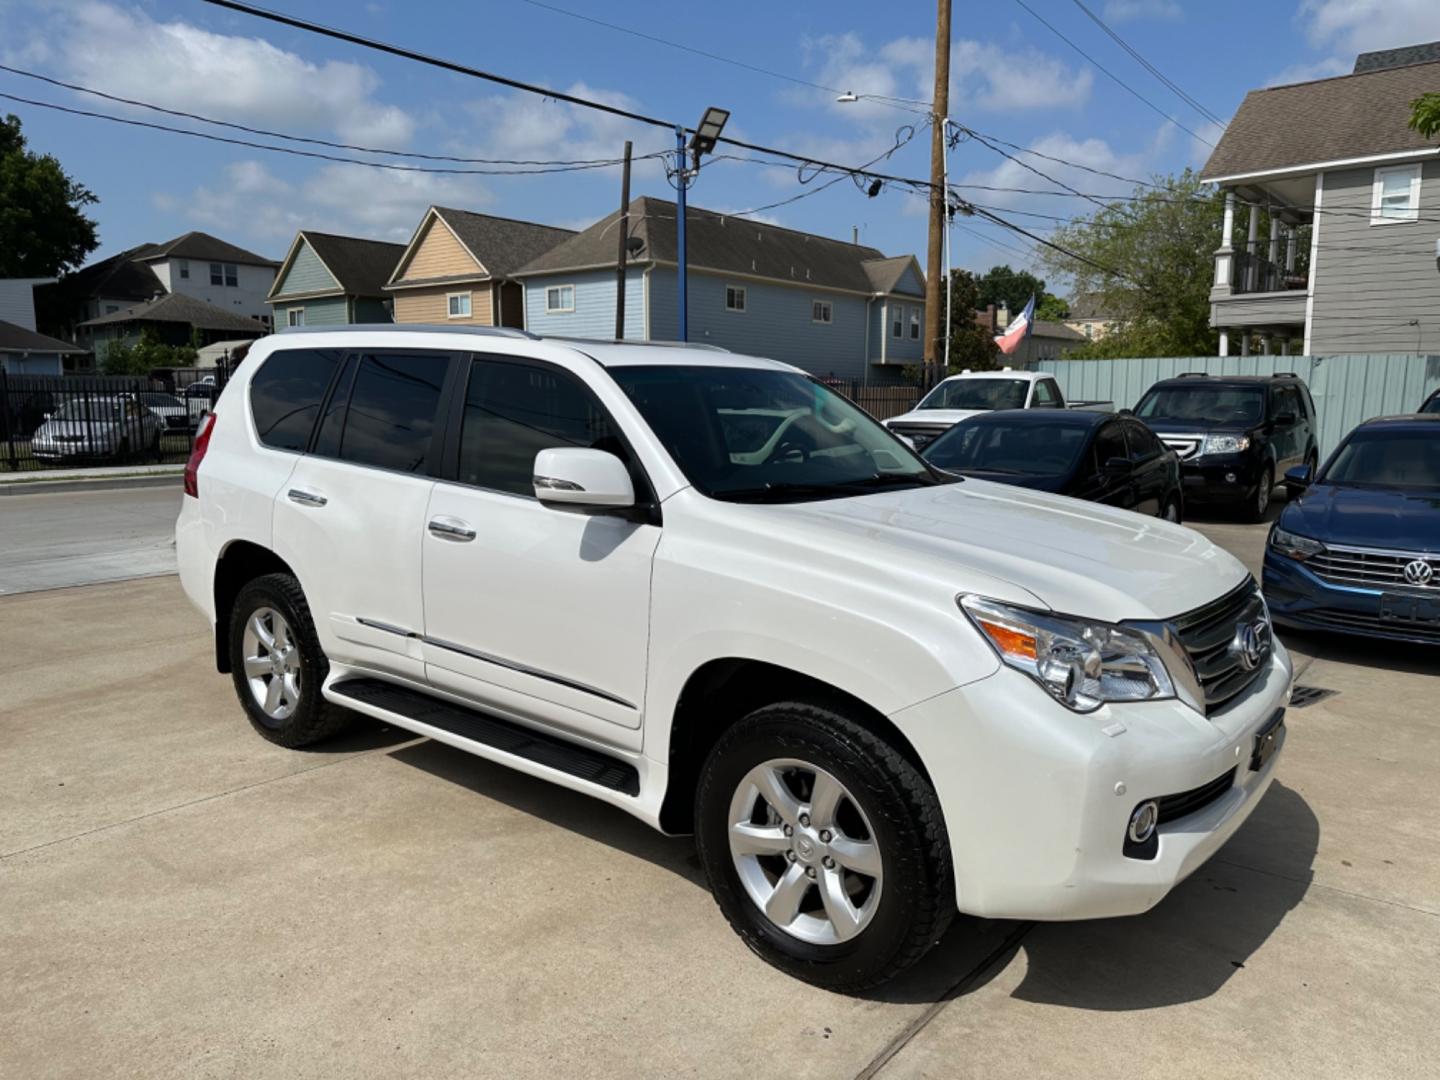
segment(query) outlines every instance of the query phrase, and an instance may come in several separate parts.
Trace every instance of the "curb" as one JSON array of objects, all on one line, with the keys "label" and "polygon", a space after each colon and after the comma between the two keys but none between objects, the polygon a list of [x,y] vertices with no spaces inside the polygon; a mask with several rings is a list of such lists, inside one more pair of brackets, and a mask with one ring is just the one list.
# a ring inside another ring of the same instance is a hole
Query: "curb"
[{"label": "curb", "polygon": [[120,478],[94,477],[65,480],[0,483],[0,497],[65,492],[85,492],[115,490],[133,488],[179,487],[183,476],[179,472]]}]

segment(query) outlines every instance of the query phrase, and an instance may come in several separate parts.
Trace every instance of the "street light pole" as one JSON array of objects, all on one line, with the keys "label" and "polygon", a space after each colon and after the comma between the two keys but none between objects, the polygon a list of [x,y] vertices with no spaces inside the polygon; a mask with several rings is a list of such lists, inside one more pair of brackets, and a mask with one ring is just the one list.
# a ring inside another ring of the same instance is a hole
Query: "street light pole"
[{"label": "street light pole", "polygon": [[946,118],[948,114],[949,66],[951,37],[951,0],[938,0],[935,52],[935,80],[932,115],[931,178],[925,314],[926,341],[924,354],[927,387],[939,381],[941,359],[939,354],[941,311],[942,248],[946,229],[947,193],[945,189]]},{"label": "street light pole", "polygon": [[676,168],[677,182],[677,265],[678,287],[678,329],[677,340],[683,342],[688,340],[687,316],[687,291],[686,190],[688,182],[688,174],[686,158],[686,140],[684,128],[676,126],[677,149]]}]

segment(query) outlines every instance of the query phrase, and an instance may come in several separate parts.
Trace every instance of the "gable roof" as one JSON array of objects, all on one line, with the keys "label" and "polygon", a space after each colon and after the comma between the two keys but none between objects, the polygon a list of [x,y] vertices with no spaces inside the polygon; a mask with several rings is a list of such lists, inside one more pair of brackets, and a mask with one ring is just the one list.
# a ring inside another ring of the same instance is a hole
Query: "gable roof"
[{"label": "gable roof", "polygon": [[88,351],[80,347],[62,340],[47,336],[6,321],[0,320],[0,353],[29,352],[71,354],[79,354]]},{"label": "gable roof", "polygon": [[[689,268],[780,280],[866,294],[878,291],[865,262],[891,262],[877,249],[689,206],[686,213],[687,261]],[[615,228],[619,215],[618,210],[522,267],[515,276],[614,267],[617,259]],[[676,203],[652,197],[634,199],[629,208],[631,236],[644,243],[632,262],[676,263]],[[875,268],[883,281],[889,268]]]},{"label": "gable roof", "polygon": [[1357,74],[1382,69],[1435,61],[1440,61],[1440,42],[1431,42],[1391,49],[1375,51],[1359,54],[1353,72]]},{"label": "gable roof", "polygon": [[[431,279],[413,279],[402,276],[432,221],[437,219],[447,227],[479,267],[478,276],[489,276],[492,280],[509,278],[518,268],[576,234],[573,230],[445,207],[431,206],[387,279],[388,285],[403,282],[412,284]],[[476,275],[451,275],[433,281],[467,280]]]},{"label": "gable roof", "polygon": [[192,231],[160,244],[145,244],[132,251],[131,258],[141,262],[149,262],[167,258],[179,258],[273,267],[278,266],[276,262],[203,232]]},{"label": "gable roof", "polygon": [[134,261],[133,252],[154,246],[149,244],[124,251],[65,275],[55,285],[41,286],[74,297],[108,297],[118,299],[148,300],[166,291],[150,266]]},{"label": "gable roof", "polygon": [[875,292],[888,294],[894,292],[905,272],[913,266],[915,275],[919,282],[923,293],[925,278],[914,255],[904,255],[885,258],[864,260],[861,264],[867,275]]},{"label": "gable roof", "polygon": [[82,322],[81,326],[91,327],[132,322],[161,322],[184,323],[200,329],[245,331],[260,335],[267,332],[265,326],[257,320],[228,311],[208,302],[181,294],[166,294],[158,299]]},{"label": "gable roof", "polygon": [[1440,61],[1366,71],[1332,78],[1251,91],[1243,101],[1202,171],[1202,180],[1298,168],[1323,163],[1390,154],[1436,154],[1440,149],[1409,128],[1410,102],[1440,85]]},{"label": "gable roof", "polygon": [[281,264],[269,294],[273,298],[284,281],[302,246],[308,246],[319,259],[336,283],[339,291],[349,295],[384,298],[383,286],[389,279],[406,247],[401,244],[318,232],[311,230],[299,230]]}]

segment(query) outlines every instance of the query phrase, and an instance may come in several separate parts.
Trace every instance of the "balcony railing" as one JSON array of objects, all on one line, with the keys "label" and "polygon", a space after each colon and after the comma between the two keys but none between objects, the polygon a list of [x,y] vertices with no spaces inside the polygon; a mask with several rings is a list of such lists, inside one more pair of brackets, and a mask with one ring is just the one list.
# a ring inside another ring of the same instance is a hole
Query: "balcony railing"
[{"label": "balcony railing", "polygon": [[[1309,228],[1299,230],[1293,240],[1282,238],[1274,245],[1268,240],[1258,240],[1253,243],[1243,241],[1235,245],[1231,285],[1233,294],[1303,290],[1308,288],[1310,243]],[[1294,247],[1293,254],[1288,247],[1291,243]]]}]

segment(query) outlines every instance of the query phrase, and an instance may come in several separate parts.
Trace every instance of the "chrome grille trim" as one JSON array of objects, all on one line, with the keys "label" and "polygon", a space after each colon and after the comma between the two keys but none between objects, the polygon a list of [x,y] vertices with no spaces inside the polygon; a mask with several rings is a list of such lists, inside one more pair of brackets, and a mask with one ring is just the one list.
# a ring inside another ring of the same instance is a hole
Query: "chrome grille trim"
[{"label": "chrome grille trim", "polygon": [[[1341,585],[1379,586],[1387,590],[1398,590],[1424,594],[1440,594],[1440,554],[1424,552],[1407,552],[1390,549],[1375,549],[1325,544],[1325,552],[1310,557],[1302,564],[1322,580]],[[1436,572],[1427,584],[1420,585],[1406,581],[1404,572],[1406,565],[1417,560],[1428,562]]]},{"label": "chrome grille trim", "polygon": [[[1210,715],[1222,710],[1249,687],[1265,670],[1273,653],[1274,641],[1268,611],[1254,578],[1248,578],[1240,586],[1214,601],[1169,620],[1175,639],[1183,649],[1203,701],[1203,712]],[[1251,669],[1243,664],[1235,643],[1241,628],[1264,622],[1263,647],[1257,664]]]},{"label": "chrome grille trim", "polygon": [[1198,456],[1204,444],[1205,438],[1204,434],[1188,435],[1177,435],[1163,434],[1158,436],[1163,444],[1175,452],[1181,460],[1188,460]]}]

